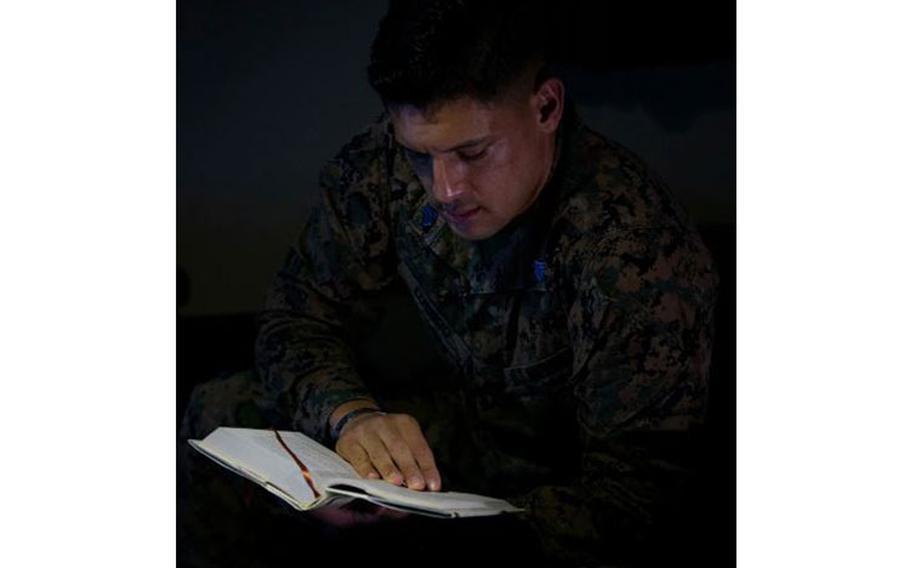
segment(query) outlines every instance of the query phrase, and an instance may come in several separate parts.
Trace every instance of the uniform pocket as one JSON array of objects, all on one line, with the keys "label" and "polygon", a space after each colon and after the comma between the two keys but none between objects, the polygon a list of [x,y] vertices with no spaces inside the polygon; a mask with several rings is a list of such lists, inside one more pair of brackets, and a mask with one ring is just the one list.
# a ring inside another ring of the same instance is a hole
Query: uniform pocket
[{"label": "uniform pocket", "polygon": [[504,480],[534,480],[538,484],[547,484],[554,473],[572,466],[576,460],[576,407],[569,383],[571,377],[572,353],[570,348],[564,347],[530,364],[500,369],[502,384],[500,394],[481,399],[486,405],[480,407],[487,447],[496,455],[495,462]]},{"label": "uniform pocket", "polygon": [[555,391],[568,386],[568,380],[571,375],[573,356],[570,348],[564,347],[555,353],[528,365],[509,367],[503,369],[505,384],[505,392],[520,397],[551,394]]}]

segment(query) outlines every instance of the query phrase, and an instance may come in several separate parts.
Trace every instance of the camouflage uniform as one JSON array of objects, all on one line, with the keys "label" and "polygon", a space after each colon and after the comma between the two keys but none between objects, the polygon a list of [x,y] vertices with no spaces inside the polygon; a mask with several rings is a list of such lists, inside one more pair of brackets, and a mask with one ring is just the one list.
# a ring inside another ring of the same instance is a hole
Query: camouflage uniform
[{"label": "camouflage uniform", "polygon": [[399,278],[404,282],[456,377],[455,386],[430,376],[427,390],[451,393],[442,405],[458,422],[445,422],[457,432],[457,451],[435,445],[442,471],[462,483],[447,489],[485,491],[527,508],[524,515],[553,561],[593,564],[607,557],[623,563],[622,550],[630,550],[628,561],[635,562],[690,476],[688,433],[704,417],[717,275],[703,243],[666,187],[631,152],[587,129],[569,111],[560,130],[559,157],[553,176],[531,209],[490,239],[474,243],[458,238],[434,210],[384,116],[353,140],[324,168],[320,179],[321,199],[273,283],[261,318],[256,350],[257,370],[267,394],[260,404],[292,426],[329,445],[328,417],[341,402],[375,396],[377,378],[360,376],[352,350],[353,332],[369,313],[366,300]]}]

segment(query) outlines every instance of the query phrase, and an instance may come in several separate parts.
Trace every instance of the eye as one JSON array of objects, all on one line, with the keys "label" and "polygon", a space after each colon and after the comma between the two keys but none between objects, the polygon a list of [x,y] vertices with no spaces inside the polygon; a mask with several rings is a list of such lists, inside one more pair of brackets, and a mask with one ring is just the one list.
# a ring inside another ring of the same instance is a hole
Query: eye
[{"label": "eye", "polygon": [[405,156],[412,165],[418,175],[425,173],[429,170],[431,171],[431,155],[417,152],[405,147],[404,148]]},{"label": "eye", "polygon": [[486,147],[477,152],[472,153],[459,152],[458,155],[461,160],[469,162],[478,160],[484,157],[488,151]]},{"label": "eye", "polygon": [[405,153],[408,159],[412,161],[425,161],[429,156],[428,154],[420,153],[410,149],[406,147],[403,147]]}]

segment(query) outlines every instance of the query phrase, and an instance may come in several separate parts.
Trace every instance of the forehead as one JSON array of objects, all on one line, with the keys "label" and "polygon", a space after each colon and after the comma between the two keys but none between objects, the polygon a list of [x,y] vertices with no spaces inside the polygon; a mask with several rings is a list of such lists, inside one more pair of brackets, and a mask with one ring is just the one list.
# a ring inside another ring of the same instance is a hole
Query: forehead
[{"label": "forehead", "polygon": [[420,108],[408,105],[398,106],[391,110],[391,116],[397,140],[407,147],[423,152],[443,152],[466,142],[501,136],[510,130],[516,117],[514,106],[503,102],[488,103],[465,97],[428,108]]}]

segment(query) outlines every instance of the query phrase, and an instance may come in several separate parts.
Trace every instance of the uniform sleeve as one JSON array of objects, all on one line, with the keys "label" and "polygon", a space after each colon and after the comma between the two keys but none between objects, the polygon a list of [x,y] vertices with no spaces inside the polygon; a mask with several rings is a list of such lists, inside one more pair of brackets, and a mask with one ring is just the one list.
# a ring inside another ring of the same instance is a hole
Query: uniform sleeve
[{"label": "uniform sleeve", "polygon": [[717,279],[708,254],[696,233],[664,228],[615,231],[595,245],[583,242],[569,254],[569,332],[573,347],[573,391],[577,405],[578,435],[583,449],[577,477],[558,485],[540,487],[519,499],[546,550],[584,563],[592,558],[622,556],[625,551],[634,563],[653,541],[690,482],[692,461],[691,426],[701,421],[705,410]]},{"label": "uniform sleeve", "polygon": [[391,249],[388,188],[382,149],[368,132],[356,138],[323,169],[319,180],[321,199],[309,217],[297,242],[291,249],[268,291],[264,308],[260,314],[256,350],[256,366],[278,416],[290,420],[290,426],[324,443],[329,443],[328,418],[337,406],[347,401],[371,397],[355,368],[352,347],[352,329],[366,312],[363,301],[366,295],[381,289],[390,281],[394,270]]}]

